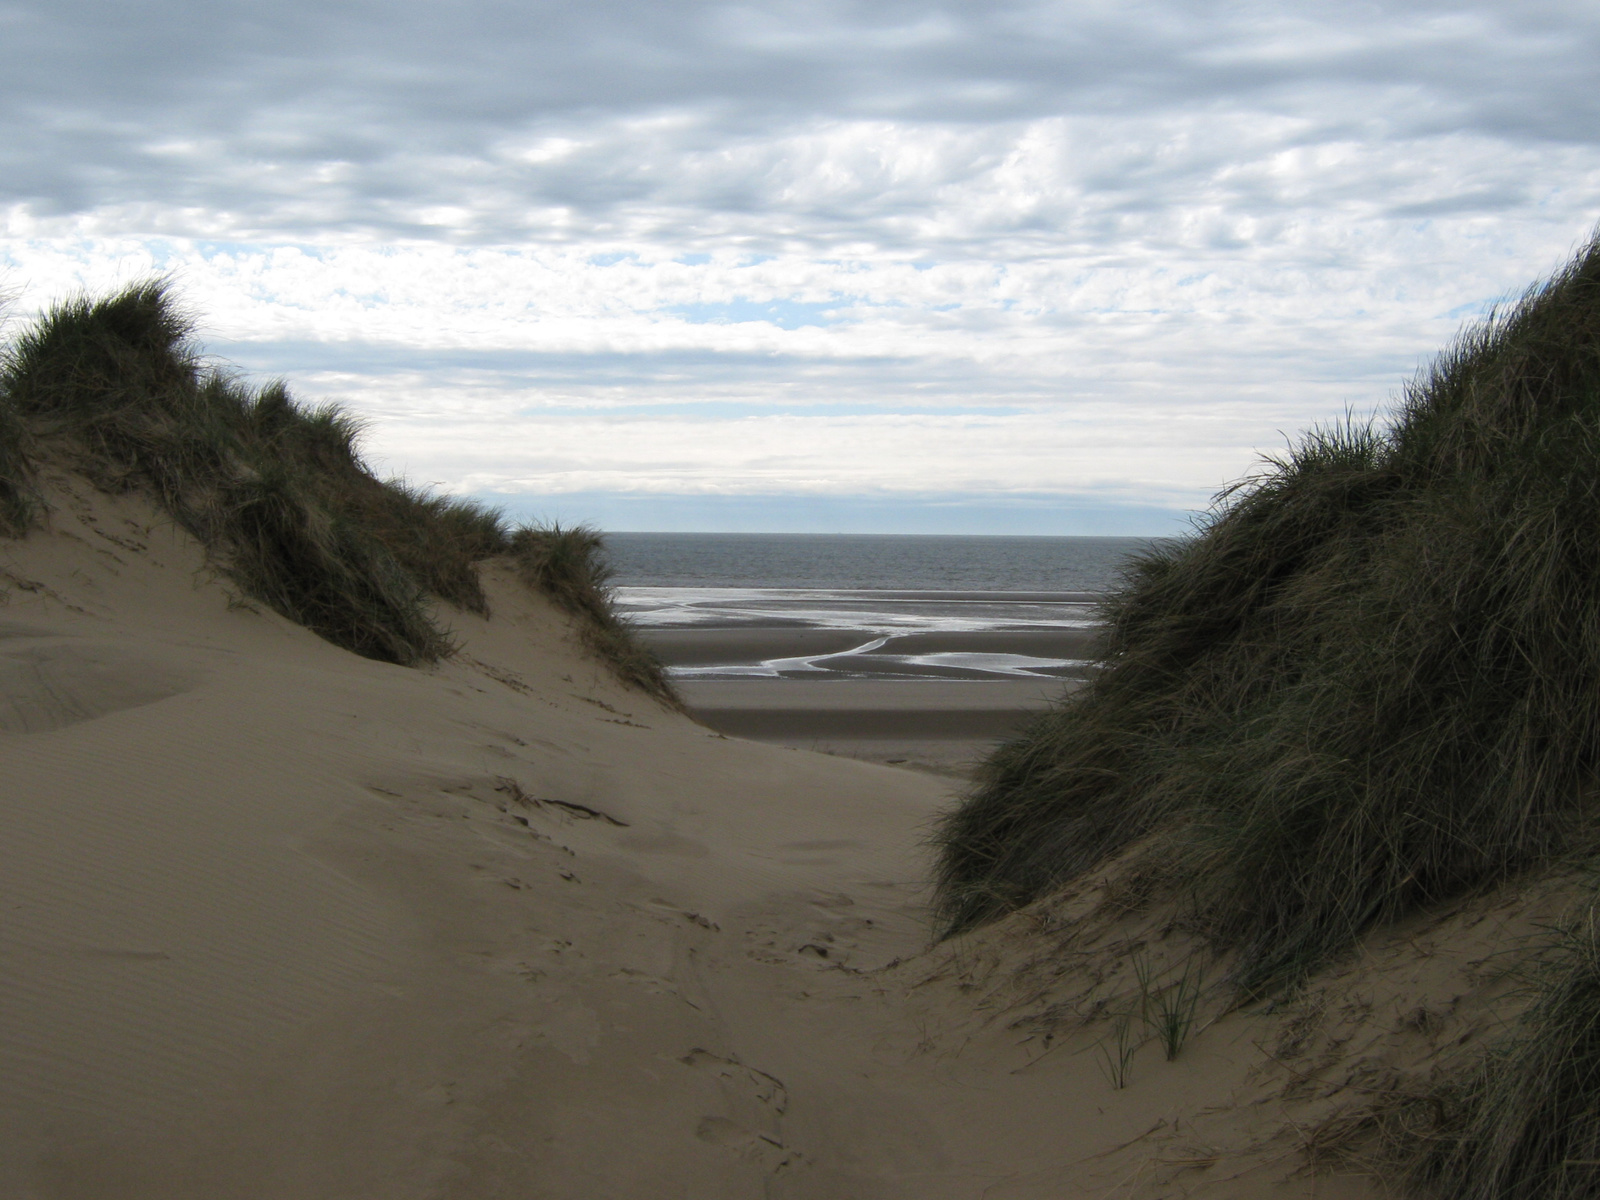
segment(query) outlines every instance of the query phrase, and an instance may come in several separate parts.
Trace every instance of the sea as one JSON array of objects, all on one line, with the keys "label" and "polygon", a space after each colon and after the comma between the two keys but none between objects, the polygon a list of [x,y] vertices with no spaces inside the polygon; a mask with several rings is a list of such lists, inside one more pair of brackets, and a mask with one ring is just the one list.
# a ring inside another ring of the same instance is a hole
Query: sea
[{"label": "sea", "polygon": [[1100,599],[1117,585],[1131,558],[1152,548],[1160,539],[1121,537],[1048,537],[658,533],[612,533],[605,537],[618,610],[657,651],[673,677],[683,681],[748,678],[805,679],[1005,680],[1074,677],[1086,667]]}]

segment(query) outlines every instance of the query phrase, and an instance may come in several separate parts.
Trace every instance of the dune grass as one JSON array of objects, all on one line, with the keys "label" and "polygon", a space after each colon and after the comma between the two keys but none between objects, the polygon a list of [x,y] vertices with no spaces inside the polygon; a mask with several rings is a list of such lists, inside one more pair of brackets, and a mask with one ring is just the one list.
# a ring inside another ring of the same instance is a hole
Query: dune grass
[{"label": "dune grass", "polygon": [[609,597],[611,572],[603,557],[603,536],[586,525],[564,528],[558,524],[545,528],[524,527],[511,532],[508,549],[524,584],[550,597],[553,602],[577,618],[583,639],[596,656],[610,665],[622,680],[672,707],[683,707],[659,660],[639,643],[626,623],[618,617]]},{"label": "dune grass", "polygon": [[586,643],[628,683],[674,703],[670,684],[611,608],[600,537],[590,531],[508,527],[498,512],[474,502],[438,495],[374,476],[359,455],[360,424],[338,409],[297,404],[281,382],[254,389],[203,362],[192,338],[192,325],[162,282],[146,282],[101,300],[75,299],[54,307],[7,348],[0,366],[0,531],[19,536],[39,517],[35,464],[49,454],[108,490],[147,490],[245,593],[341,647],[371,658],[407,666],[431,663],[451,652],[449,637],[432,616],[429,596],[485,616],[488,611],[477,568],[484,559],[509,555],[521,566],[523,579],[572,614]]},{"label": "dune grass", "polygon": [[1594,836],[1593,778],[1600,763],[1600,245],[1592,242],[1559,274],[1468,332],[1408,386],[1391,420],[1317,430],[1221,500],[1192,536],[1140,558],[1106,608],[1108,653],[1093,680],[1006,745],[983,767],[977,786],[940,827],[939,909],[947,932],[963,930],[1049,893],[1142,837],[1188,919],[1220,949],[1235,951],[1235,980],[1248,994],[1293,983],[1377,923],[1499,880]]},{"label": "dune grass", "polygon": [[1426,1092],[1394,1102],[1381,1123],[1390,1157],[1414,1194],[1448,1200],[1589,1200],[1600,1195],[1600,913],[1592,899],[1586,910],[1560,930],[1556,943],[1537,956],[1530,973],[1531,1002],[1509,1034],[1466,1067],[1445,1074]]},{"label": "dune grass", "polygon": [[4,394],[0,391],[0,536],[18,537],[34,524],[38,513],[38,502],[33,467],[32,440],[26,427]]}]

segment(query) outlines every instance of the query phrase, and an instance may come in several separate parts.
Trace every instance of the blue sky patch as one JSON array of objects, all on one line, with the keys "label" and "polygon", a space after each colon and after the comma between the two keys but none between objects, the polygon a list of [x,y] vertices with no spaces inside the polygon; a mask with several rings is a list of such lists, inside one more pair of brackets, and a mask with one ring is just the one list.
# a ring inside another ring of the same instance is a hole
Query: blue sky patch
[{"label": "blue sky patch", "polygon": [[808,326],[825,327],[838,323],[838,319],[825,314],[840,308],[840,302],[815,303],[787,300],[759,301],[736,299],[728,302],[665,306],[659,312],[677,316],[693,324],[732,324],[748,322],[762,322],[791,330]]}]

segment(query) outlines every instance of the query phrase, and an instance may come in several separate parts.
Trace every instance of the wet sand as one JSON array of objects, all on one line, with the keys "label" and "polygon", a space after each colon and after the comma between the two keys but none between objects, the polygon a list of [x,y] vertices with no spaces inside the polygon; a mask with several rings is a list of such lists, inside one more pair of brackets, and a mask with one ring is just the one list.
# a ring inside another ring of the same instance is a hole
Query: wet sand
[{"label": "wet sand", "polygon": [[[914,631],[889,637],[877,650],[849,653],[884,636],[869,630],[777,625],[641,630],[648,644],[669,667],[692,676],[675,681],[695,718],[727,736],[965,777],[1001,741],[1019,731],[1030,718],[1082,682],[1085,662],[1098,652],[1099,630],[1077,627],[994,630]],[[935,657],[942,655],[1012,655],[1066,662],[1038,673],[1006,675]],[[692,675],[709,669],[733,669],[721,678]]]},{"label": "wet sand", "polygon": [[931,769],[946,774],[966,775],[985,754],[1078,683],[1056,679],[1004,681],[842,679],[838,680],[743,679],[685,681],[678,685],[695,718],[719,732],[745,739],[873,761]]},{"label": "wet sand", "polygon": [[[703,667],[845,653],[883,635],[857,629],[778,626],[673,629],[651,628],[641,630],[640,635],[668,667]],[[1096,655],[1100,634],[1095,628],[1064,627],[1043,629],[915,632],[892,636],[876,651],[854,657],[853,668],[871,671],[873,658],[894,655],[924,655],[954,652],[1022,655],[1073,660],[1089,659]],[[905,671],[904,665],[895,665],[894,672]]]}]

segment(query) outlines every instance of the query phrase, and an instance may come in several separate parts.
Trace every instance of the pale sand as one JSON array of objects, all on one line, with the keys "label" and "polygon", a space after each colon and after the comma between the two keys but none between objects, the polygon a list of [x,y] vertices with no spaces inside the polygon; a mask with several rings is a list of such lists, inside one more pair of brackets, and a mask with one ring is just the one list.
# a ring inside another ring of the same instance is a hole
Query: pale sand
[{"label": "pale sand", "polygon": [[5,550],[0,725],[0,1196],[22,1200],[400,1200],[436,1198],[936,1200],[962,1198],[1377,1196],[1374,1184],[1307,1173],[1300,1141],[1358,1090],[1340,1084],[1362,1046],[1402,1066],[1485,1011],[1470,1000],[1412,1037],[1394,1020],[1435,994],[1478,995],[1472,962],[1503,926],[1466,913],[1373,946],[1350,979],[1366,1007],[1339,1008],[1288,1049],[1289,1016],[1222,1015],[1171,1064],[1147,1043],[1120,1091],[1102,1073],[1109,1014],[1129,1004],[1128,946],[1165,962],[1184,948],[1165,915],[1100,902],[1101,883],[929,951],[925,913],[929,823],[954,786],[928,775],[726,738],[623,690],[578,652],[561,616],[491,570],[492,622],[451,612],[462,655],[430,672],[355,659],[282,620],[231,599],[192,545],[135,498],[110,499],[56,482],[53,527]]}]

